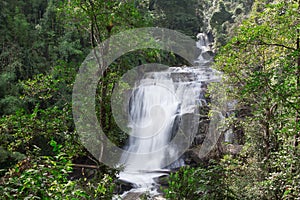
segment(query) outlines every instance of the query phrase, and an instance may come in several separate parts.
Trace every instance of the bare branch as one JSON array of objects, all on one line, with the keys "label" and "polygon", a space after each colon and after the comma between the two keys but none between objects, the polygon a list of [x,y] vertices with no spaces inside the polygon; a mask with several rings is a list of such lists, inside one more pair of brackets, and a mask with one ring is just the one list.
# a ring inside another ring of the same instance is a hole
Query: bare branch
[{"label": "bare branch", "polygon": [[292,50],[296,51],[298,49],[291,47],[287,46],[283,44],[272,43],[268,43],[263,41],[259,41],[256,43],[249,43],[252,45],[259,45],[272,46],[276,46],[281,47]]}]

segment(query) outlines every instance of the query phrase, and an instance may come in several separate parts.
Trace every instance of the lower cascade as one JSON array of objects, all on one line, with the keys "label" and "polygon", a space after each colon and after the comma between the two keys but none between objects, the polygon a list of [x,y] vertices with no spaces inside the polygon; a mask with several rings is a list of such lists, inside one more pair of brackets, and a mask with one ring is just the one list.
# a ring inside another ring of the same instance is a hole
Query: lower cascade
[{"label": "lower cascade", "polygon": [[159,186],[157,182],[158,177],[168,175],[172,169],[176,169],[185,165],[182,155],[182,145],[187,144],[191,144],[194,138],[193,131],[189,131],[185,136],[185,141],[177,141],[172,145],[169,144],[181,129],[197,128],[197,124],[184,124],[183,116],[188,115],[196,115],[199,105],[206,103],[204,95],[206,89],[207,83],[219,80],[218,73],[209,67],[212,58],[207,56],[207,42],[201,34],[197,46],[201,50],[201,54],[193,67],[170,67],[164,70],[154,70],[146,72],[140,80],[135,82],[135,86],[132,90],[128,107],[130,136],[126,149],[128,153],[123,154],[120,161],[124,169],[119,175],[120,180],[133,185],[134,188],[120,196],[124,200],[129,193],[143,193],[147,192],[154,196],[159,194]]}]

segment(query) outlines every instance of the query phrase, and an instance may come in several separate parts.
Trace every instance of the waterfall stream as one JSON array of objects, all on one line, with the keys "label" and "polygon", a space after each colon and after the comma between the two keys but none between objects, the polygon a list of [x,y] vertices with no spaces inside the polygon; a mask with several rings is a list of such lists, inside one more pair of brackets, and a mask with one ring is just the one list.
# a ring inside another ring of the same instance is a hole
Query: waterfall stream
[{"label": "waterfall stream", "polygon": [[[121,161],[125,168],[119,175],[119,179],[123,181],[132,183],[135,188],[130,192],[143,192],[147,191],[153,194],[157,193],[155,178],[168,174],[168,171],[173,168],[178,168],[184,165],[183,159],[179,159],[174,162],[168,161],[170,155],[180,157],[179,153],[176,148],[168,146],[169,143],[176,134],[181,123],[181,117],[186,114],[195,114],[199,104],[206,103],[203,97],[203,86],[212,81],[218,80],[217,73],[208,66],[212,61],[213,57],[209,39],[205,34],[200,33],[197,37],[198,39],[197,46],[199,49],[200,54],[193,67],[169,67],[167,70],[159,71],[146,72],[143,78],[135,83],[129,103],[129,122],[128,126],[131,130],[128,144],[126,150],[132,154],[123,154]],[[159,150],[164,149],[163,153],[155,154],[148,154]],[[194,136],[190,136],[190,144]],[[146,156],[136,156],[142,154]]]}]

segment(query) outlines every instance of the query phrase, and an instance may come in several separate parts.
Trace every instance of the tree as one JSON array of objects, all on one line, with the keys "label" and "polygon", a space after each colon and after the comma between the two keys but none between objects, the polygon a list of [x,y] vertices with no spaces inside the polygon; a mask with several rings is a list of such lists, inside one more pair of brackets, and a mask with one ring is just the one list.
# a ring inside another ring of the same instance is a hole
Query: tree
[{"label": "tree", "polygon": [[58,14],[57,10],[60,3],[56,1],[38,1],[34,0],[28,1],[12,1],[8,2],[3,0],[0,1],[1,9],[0,41],[1,45],[0,50],[0,76],[2,77],[0,85],[1,90],[0,95],[0,115],[7,114],[12,114],[17,110],[25,106],[18,97],[21,89],[18,82],[32,78],[37,74],[44,74],[49,73],[54,66],[61,64],[61,60],[75,63],[74,68],[82,61],[85,51],[89,46],[83,43],[85,35],[69,29],[64,24]]},{"label": "tree", "polygon": [[299,136],[300,132],[299,115],[300,104],[299,77],[300,56],[299,39],[299,29],[300,9],[298,1],[291,1],[276,0],[272,1],[257,1],[254,6],[250,18],[243,23],[237,31],[235,35],[231,40],[219,53],[215,67],[224,72],[228,95],[233,99],[238,100],[237,113],[248,111],[245,118],[239,119],[246,134],[247,140],[247,144],[252,146],[249,150],[249,155],[253,155],[252,160],[256,159],[255,163],[261,170],[255,181],[260,182],[259,191],[259,195],[269,198],[284,198],[295,197],[299,191],[294,182],[294,179],[299,179]]}]

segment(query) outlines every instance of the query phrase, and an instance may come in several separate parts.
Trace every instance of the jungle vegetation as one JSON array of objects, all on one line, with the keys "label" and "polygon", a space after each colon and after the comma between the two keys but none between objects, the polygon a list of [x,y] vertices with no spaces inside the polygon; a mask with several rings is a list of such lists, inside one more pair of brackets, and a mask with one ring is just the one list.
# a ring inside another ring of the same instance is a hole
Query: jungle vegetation
[{"label": "jungle vegetation", "polygon": [[[166,199],[299,199],[300,189],[300,50],[300,2],[295,0],[249,0],[245,1],[219,0],[119,0],[115,1],[101,0],[0,0],[0,178],[0,199],[111,199],[116,191],[117,172],[121,169],[112,169],[104,165],[91,155],[80,142],[72,117],[72,87],[80,65],[91,50],[114,34],[133,28],[158,26],[173,29],[195,38],[198,32],[210,32],[214,35],[216,56],[213,67],[224,74],[223,85],[225,89],[227,100],[236,102],[234,114],[227,118],[225,126],[234,128],[240,139],[237,143],[244,146],[238,155],[230,155],[225,152],[207,162],[195,167],[183,167],[177,172],[170,175],[169,187],[163,191]],[[147,63],[161,63],[171,66],[180,66],[186,64],[182,58],[169,52],[153,49],[142,49],[122,56],[113,63],[100,80],[95,101],[100,102],[97,110],[102,127],[107,136],[118,146],[123,146],[127,138],[114,121],[111,113],[110,100],[115,84],[125,72],[139,65]]]}]

